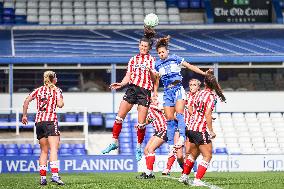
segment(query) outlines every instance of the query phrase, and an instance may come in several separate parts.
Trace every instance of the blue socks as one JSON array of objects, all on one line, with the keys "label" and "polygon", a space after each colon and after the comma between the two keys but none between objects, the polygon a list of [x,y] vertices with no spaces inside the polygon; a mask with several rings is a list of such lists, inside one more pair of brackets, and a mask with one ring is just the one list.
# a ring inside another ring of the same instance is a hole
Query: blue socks
[{"label": "blue socks", "polygon": [[167,132],[168,144],[170,145],[174,145],[174,141],[175,129],[175,120],[167,120]]},{"label": "blue socks", "polygon": [[183,136],[185,140],[185,127],[186,127],[184,119],[184,115],[180,113],[178,113],[177,112],[176,117],[178,121],[178,127],[180,135],[181,136]]}]

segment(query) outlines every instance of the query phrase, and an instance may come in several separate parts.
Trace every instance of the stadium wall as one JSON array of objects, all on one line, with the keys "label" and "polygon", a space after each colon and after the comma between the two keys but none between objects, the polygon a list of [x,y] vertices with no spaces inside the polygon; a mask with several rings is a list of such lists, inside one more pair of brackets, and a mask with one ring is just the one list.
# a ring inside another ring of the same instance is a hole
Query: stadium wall
[{"label": "stadium wall", "polygon": [[[284,92],[224,92],[228,102],[224,103],[218,102],[216,110],[218,112],[284,112]],[[88,112],[97,112],[108,113],[112,112],[112,102],[113,98],[112,93],[101,93],[64,93],[65,106],[71,108],[75,109],[77,108],[86,107]],[[13,108],[22,108],[23,102],[28,94],[22,93],[15,93],[13,96]],[[9,94],[0,94],[1,103],[0,104],[0,110],[9,108]],[[124,94],[125,93],[119,92],[115,94],[115,111],[118,111],[119,104]],[[35,102],[32,102],[30,107],[29,112],[35,112]],[[61,112],[70,111],[70,110],[62,108]],[[162,93],[158,96],[162,99]],[[137,111],[134,107],[132,111]],[[0,113],[4,113],[2,110]]]},{"label": "stadium wall", "polygon": [[[216,110],[218,112],[284,112],[284,92],[224,92],[228,102],[224,103],[218,102]],[[64,99],[66,107],[75,109],[77,108],[86,107],[88,112],[97,112],[108,113],[112,112],[112,93],[101,93],[64,93]],[[28,94],[22,93],[15,93],[13,96],[13,108],[22,108],[23,102]],[[0,94],[1,103],[0,104],[0,109],[9,109],[9,94]],[[115,111],[117,111],[121,100],[124,94],[124,93],[119,92],[115,94]],[[32,102],[30,107],[29,112],[35,112],[35,102]],[[71,111],[63,108],[60,112]],[[158,96],[162,99],[162,93]],[[134,107],[132,111],[136,111]]]}]

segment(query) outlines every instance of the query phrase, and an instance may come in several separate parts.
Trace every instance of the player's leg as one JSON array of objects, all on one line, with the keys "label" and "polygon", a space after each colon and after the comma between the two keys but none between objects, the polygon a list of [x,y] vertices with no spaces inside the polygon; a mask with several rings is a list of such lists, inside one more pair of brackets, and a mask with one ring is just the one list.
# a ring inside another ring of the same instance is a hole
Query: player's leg
[{"label": "player's leg", "polygon": [[202,161],[199,163],[197,172],[196,176],[194,180],[194,185],[198,186],[203,185],[205,184],[200,181],[203,178],[207,170],[207,168],[212,158],[212,143],[208,143],[210,144],[205,144],[199,145],[199,149],[203,157]]},{"label": "player's leg", "polygon": [[39,159],[39,172],[41,177],[40,181],[40,185],[46,185],[47,183],[46,177],[47,171],[47,166],[48,150],[48,142],[47,138],[43,137],[44,138],[39,139],[39,142],[41,151]]},{"label": "player's leg", "polygon": [[60,139],[60,136],[48,136],[48,141],[50,149],[50,155],[49,160],[51,172],[52,174],[51,181],[57,183],[59,185],[64,185],[63,181],[61,179],[58,174],[59,168],[58,151]]},{"label": "player's leg", "polygon": [[[183,157],[182,148],[178,148],[180,149],[177,149],[175,153],[174,154],[173,156],[172,152],[169,152],[168,158],[167,165],[166,169],[162,172],[162,175],[169,175],[170,173],[171,168],[177,158],[178,160],[178,162],[182,169],[184,167],[180,165],[183,165]],[[178,142],[179,138],[179,132],[175,132],[174,140],[174,144],[176,144]]]},{"label": "player's leg", "polygon": [[[190,154],[190,143],[188,137],[186,137],[185,146],[185,155],[184,160],[186,160]],[[197,162],[195,161],[193,168],[194,176],[196,176],[197,172]],[[197,158],[200,154],[199,152],[197,155]]]},{"label": "player's leg", "polygon": [[172,106],[164,106],[164,109],[165,115],[167,119],[167,137],[168,141],[167,141],[169,145],[169,152],[172,154],[168,154],[171,156],[174,155],[173,151],[174,143],[174,137],[176,128],[176,121],[174,115],[175,112],[175,108]]},{"label": "player's leg", "polygon": [[184,183],[187,184],[188,180],[188,176],[190,173],[194,165],[196,159],[199,153],[199,150],[197,145],[193,143],[190,142],[189,149],[189,154],[187,158],[188,159],[185,159],[184,165],[181,177],[180,177],[179,181]]},{"label": "player's leg", "polygon": [[[186,125],[184,119],[184,115],[185,101],[182,99],[178,99],[176,102],[175,108],[176,114],[176,118],[178,122],[178,127],[180,134],[180,138],[176,145],[178,147],[182,146],[183,144],[184,146],[185,137],[185,133]],[[180,98],[182,98],[181,96]]]},{"label": "player's leg", "polygon": [[176,118],[178,122],[178,127],[180,134],[180,139],[177,144],[178,146],[184,145],[185,137],[185,132],[186,126],[184,116],[184,112],[185,104],[186,94],[184,89],[182,86],[178,86],[176,87],[175,96],[175,104]]},{"label": "player's leg", "polygon": [[118,138],[120,134],[122,128],[122,124],[124,119],[129,111],[130,111],[133,106],[133,104],[131,104],[125,100],[122,100],[120,104],[118,113],[114,122],[113,127],[112,133],[113,135],[113,141],[107,148],[102,151],[103,154],[109,153],[109,152],[118,148]]},{"label": "player's leg", "polygon": [[144,140],[146,129],[146,119],[148,111],[148,107],[142,105],[138,105],[138,119],[137,134],[137,138],[136,155],[136,160],[139,161],[142,159],[142,150],[141,146]]},{"label": "player's leg", "polygon": [[[149,146],[148,147],[148,153],[146,159],[146,164],[147,168],[144,174],[140,175],[139,177],[145,179],[155,178],[155,176],[153,174],[153,170],[155,159],[155,150],[161,146],[165,141],[161,138],[157,136],[153,136],[153,140]],[[163,134],[166,135],[166,133]]]}]

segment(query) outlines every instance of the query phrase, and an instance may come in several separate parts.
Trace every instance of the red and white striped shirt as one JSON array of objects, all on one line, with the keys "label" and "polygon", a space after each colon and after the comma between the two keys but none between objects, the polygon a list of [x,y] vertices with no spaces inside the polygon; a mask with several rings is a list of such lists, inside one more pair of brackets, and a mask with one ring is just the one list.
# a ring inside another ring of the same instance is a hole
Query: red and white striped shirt
[{"label": "red and white striped shirt", "polygon": [[164,114],[161,110],[159,110],[155,107],[150,105],[148,112],[147,119],[148,120],[150,121],[153,126],[155,130],[155,131],[159,132],[160,131],[165,131],[167,129],[167,125],[166,118]]},{"label": "red and white striped shirt", "polygon": [[50,88],[45,86],[41,86],[33,91],[30,95],[33,99],[36,99],[37,107],[37,111],[36,115],[35,122],[52,121],[58,122],[57,121],[57,115],[56,113],[57,101],[59,98],[63,98],[61,90],[58,88],[55,90],[50,89]]},{"label": "red and white striped shirt", "polygon": [[153,82],[151,78],[151,75],[150,70],[153,70],[155,66],[155,58],[153,57],[149,54],[141,55],[143,54],[138,54],[130,59],[128,66],[127,72],[131,73],[130,79],[129,83],[132,84],[136,85],[140,87],[144,88],[148,90],[152,90],[153,86]]},{"label": "red and white striped shirt", "polygon": [[193,113],[190,118],[189,130],[191,130],[201,132],[205,132],[207,127],[207,124],[205,114],[206,110],[209,108],[211,108],[212,112],[215,106],[216,96],[211,90],[208,89],[206,89],[196,93],[192,100],[190,105],[193,107]]},{"label": "red and white striped shirt", "polygon": [[189,111],[189,107],[193,98],[196,93],[194,93],[188,92],[186,95],[186,99],[184,112],[184,116],[185,124],[188,125],[189,125],[190,120],[190,116],[191,116]]}]

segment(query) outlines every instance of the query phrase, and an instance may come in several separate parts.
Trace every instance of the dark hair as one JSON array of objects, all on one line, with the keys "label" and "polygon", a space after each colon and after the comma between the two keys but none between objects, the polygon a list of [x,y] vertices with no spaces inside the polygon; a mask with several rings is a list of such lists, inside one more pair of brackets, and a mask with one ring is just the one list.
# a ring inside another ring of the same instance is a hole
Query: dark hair
[{"label": "dark hair", "polygon": [[170,35],[168,35],[162,38],[159,38],[157,41],[156,46],[156,50],[157,50],[161,47],[166,47],[164,48],[168,49],[168,45],[170,40]]},{"label": "dark hair", "polygon": [[153,41],[153,39],[156,35],[156,33],[153,27],[145,26],[144,24],[144,35],[140,40],[140,42],[143,41],[148,43],[150,48],[151,49],[152,49]]},{"label": "dark hair", "polygon": [[209,72],[207,72],[206,76],[205,74],[205,78],[204,81],[207,87],[213,90],[215,90],[216,94],[218,95],[221,100],[221,101],[225,102],[226,100],[225,96],[223,94],[221,87],[217,81],[215,76],[213,75],[211,71]]}]

